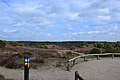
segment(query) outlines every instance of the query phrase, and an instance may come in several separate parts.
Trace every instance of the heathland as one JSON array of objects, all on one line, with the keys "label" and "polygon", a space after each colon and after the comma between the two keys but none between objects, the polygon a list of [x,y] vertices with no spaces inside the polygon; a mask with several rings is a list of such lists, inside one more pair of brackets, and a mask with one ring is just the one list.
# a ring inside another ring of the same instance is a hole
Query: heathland
[{"label": "heathland", "polygon": [[59,70],[66,70],[67,65],[67,61],[70,59],[79,55],[88,54],[94,54],[115,53],[120,53],[120,42],[106,42],[88,41],[75,41],[57,42],[46,42],[28,41],[6,41],[0,40],[0,66],[3,67],[11,69],[18,69],[23,70],[24,61],[23,60],[24,56],[28,56],[30,59],[30,69],[34,71],[35,69],[44,70],[52,70],[57,68]]}]

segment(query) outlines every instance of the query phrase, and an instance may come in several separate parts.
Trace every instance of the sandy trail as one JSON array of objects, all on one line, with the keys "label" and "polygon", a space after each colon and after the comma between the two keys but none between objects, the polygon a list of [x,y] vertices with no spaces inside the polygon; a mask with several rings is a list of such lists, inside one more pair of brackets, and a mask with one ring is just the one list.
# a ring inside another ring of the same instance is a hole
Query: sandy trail
[{"label": "sandy trail", "polygon": [[112,59],[104,58],[100,60],[93,60],[86,62],[85,62],[78,64],[73,67],[72,71],[78,71],[81,76],[86,80],[120,80],[120,59],[116,58],[117,59]]},{"label": "sandy trail", "polygon": [[[35,69],[37,70],[33,69],[30,69],[30,80],[74,80],[74,72],[77,71],[78,71],[81,76],[86,80],[120,80],[120,59],[114,58],[116,59],[112,59],[104,58],[106,59],[96,60],[91,60],[87,62],[83,62],[74,66],[70,72],[69,72],[56,68],[45,70]],[[2,74],[7,78],[11,78],[17,80],[23,80],[23,70],[21,70],[15,69],[17,70],[12,69],[8,69],[1,67],[0,68],[0,74]]]},{"label": "sandy trail", "polygon": [[[74,73],[66,71],[61,70],[61,69],[56,68],[54,69],[44,70],[44,71],[37,69],[30,69],[30,80],[74,80]],[[19,70],[15,69],[17,70],[2,68],[4,67],[0,67],[0,74],[4,75],[7,79],[22,80],[23,80],[23,70]]]}]

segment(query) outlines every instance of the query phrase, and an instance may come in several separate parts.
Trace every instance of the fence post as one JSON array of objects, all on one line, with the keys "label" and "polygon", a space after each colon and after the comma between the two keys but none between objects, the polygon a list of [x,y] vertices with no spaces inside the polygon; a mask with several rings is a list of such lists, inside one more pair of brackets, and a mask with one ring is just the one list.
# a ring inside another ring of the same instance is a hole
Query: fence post
[{"label": "fence post", "polygon": [[84,56],[84,61],[86,61],[86,56]]},{"label": "fence post", "polygon": [[75,80],[85,80],[79,75],[78,71],[75,71]]},{"label": "fence post", "polygon": [[70,62],[68,60],[67,71],[70,71]]},{"label": "fence post", "polygon": [[75,71],[75,80],[78,80],[77,76],[78,72],[79,71]]},{"label": "fence post", "polygon": [[112,55],[112,59],[114,59],[114,52]]},{"label": "fence post", "polygon": [[100,58],[99,53],[97,56],[98,61]]},{"label": "fence post", "polygon": [[75,64],[75,58],[73,61],[73,67]]},{"label": "fence post", "polygon": [[26,56],[24,56],[24,80],[29,80],[29,58]]}]

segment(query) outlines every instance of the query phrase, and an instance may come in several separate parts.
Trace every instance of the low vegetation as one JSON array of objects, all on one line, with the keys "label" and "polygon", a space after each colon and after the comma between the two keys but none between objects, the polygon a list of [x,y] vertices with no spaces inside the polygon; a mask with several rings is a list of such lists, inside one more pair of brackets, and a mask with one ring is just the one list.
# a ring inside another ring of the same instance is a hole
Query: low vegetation
[{"label": "low vegetation", "polygon": [[6,44],[6,42],[1,40],[0,41],[0,48],[5,48]]},{"label": "low vegetation", "polygon": [[90,52],[90,54],[100,54],[101,53],[100,49],[96,48],[93,48]]},{"label": "low vegetation", "polygon": [[12,79],[4,79],[6,78],[2,75],[0,75],[0,80],[14,80]]},{"label": "low vegetation", "polygon": [[23,43],[13,42],[7,42],[12,46],[24,46],[24,44]]},{"label": "low vegetation", "polygon": [[107,42],[103,43],[98,43],[97,42],[96,47],[99,48],[105,49],[105,52],[110,53],[120,53],[120,42]]},{"label": "low vegetation", "polygon": [[[0,66],[5,66],[3,67],[14,69],[23,68],[23,57],[25,56],[29,56],[30,58],[30,68],[32,68],[36,69],[38,67],[49,63],[56,62],[55,63],[54,66],[56,67],[60,67],[64,65],[64,61],[66,61],[72,58],[77,56],[77,54],[72,52],[75,52],[87,54],[97,54],[102,52],[103,53],[111,53],[115,52],[116,53],[120,53],[120,42],[79,42],[81,41],[75,42],[37,42],[25,41],[21,42],[13,41],[6,41],[0,40]],[[60,60],[62,60],[63,61],[58,61]],[[55,60],[54,59],[55,57]]]}]

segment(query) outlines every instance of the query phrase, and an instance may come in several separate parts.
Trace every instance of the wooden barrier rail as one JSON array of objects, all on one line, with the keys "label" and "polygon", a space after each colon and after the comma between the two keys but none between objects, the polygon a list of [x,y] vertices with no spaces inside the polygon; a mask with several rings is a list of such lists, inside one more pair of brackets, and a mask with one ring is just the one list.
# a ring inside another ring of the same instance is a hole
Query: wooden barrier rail
[{"label": "wooden barrier rail", "polygon": [[78,71],[75,71],[75,80],[85,80],[79,75]]},{"label": "wooden barrier rail", "polygon": [[75,57],[69,60],[68,59],[67,71],[70,71],[70,68],[74,66],[76,62],[76,59],[81,58],[83,58],[85,62],[87,59],[85,59],[89,56],[97,56],[98,61],[100,58],[100,56],[104,56],[111,55],[112,59],[114,59],[115,55],[119,55],[120,57],[120,53],[106,53],[104,54],[89,54]]}]

